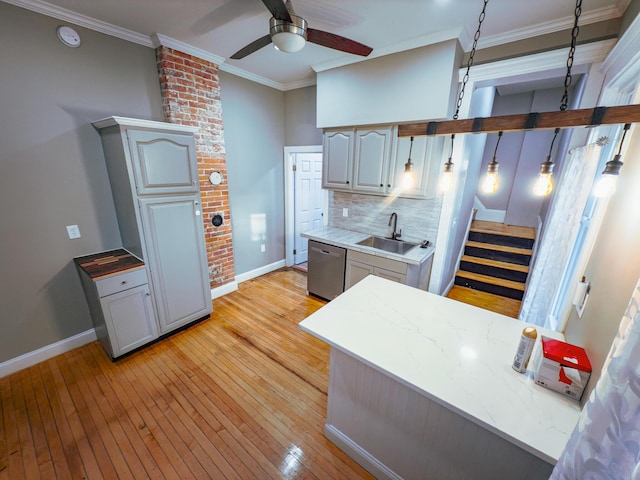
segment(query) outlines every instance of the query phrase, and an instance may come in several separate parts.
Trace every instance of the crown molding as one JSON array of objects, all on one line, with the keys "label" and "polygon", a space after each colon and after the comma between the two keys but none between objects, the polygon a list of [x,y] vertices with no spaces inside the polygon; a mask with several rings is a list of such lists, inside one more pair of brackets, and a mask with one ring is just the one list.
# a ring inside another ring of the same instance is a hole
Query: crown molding
[{"label": "crown molding", "polygon": [[177,50],[183,53],[197,57],[203,60],[209,61],[218,65],[224,62],[225,58],[219,56],[205,50],[186,43],[158,33],[153,33],[150,38],[152,42],[152,46],[155,48],[163,46]]},{"label": "crown molding", "polygon": [[421,36],[383,48],[375,49],[372,54],[367,57],[359,58],[343,58],[320,63],[310,66],[316,73],[335,68],[368,60],[375,58],[406,51],[431,45],[445,41],[459,38],[463,33],[463,27],[459,26],[443,31]]},{"label": "crown molding", "polygon": [[20,7],[54,18],[118,38],[147,47],[152,47],[153,45],[151,40],[148,36],[95,19],[39,0],[1,0],[7,3]]},{"label": "crown molding", "polygon": [[[574,16],[568,16],[554,21],[514,30],[501,34],[480,38],[478,41],[477,49],[482,49],[531,38],[573,28],[575,19]],[[610,6],[604,7],[585,13],[580,16],[580,26],[622,17],[624,10],[617,6]],[[471,46],[467,43],[462,43],[465,48],[465,52]]]},{"label": "crown molding", "polygon": [[[520,75],[561,68],[566,68],[567,54],[567,49],[565,48],[499,61],[473,66],[470,74],[473,81],[491,80],[509,75]],[[603,62],[616,43],[616,39],[610,39],[577,46],[574,57],[574,65],[589,64]],[[459,69],[459,82],[463,79],[466,72],[466,67]]]}]

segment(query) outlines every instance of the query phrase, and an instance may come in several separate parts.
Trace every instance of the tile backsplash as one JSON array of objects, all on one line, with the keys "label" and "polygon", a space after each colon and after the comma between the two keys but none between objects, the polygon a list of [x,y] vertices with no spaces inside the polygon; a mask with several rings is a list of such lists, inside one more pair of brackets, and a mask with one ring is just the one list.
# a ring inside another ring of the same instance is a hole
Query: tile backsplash
[{"label": "tile backsplash", "polygon": [[[442,197],[438,196],[426,200],[346,193],[333,191],[329,191],[329,226],[381,236],[390,236],[392,226],[388,226],[391,214],[394,212],[398,214],[397,231],[402,230],[402,240],[417,242],[428,240],[435,244],[437,234],[442,202]],[[348,217],[343,216],[343,208],[348,208]]]}]

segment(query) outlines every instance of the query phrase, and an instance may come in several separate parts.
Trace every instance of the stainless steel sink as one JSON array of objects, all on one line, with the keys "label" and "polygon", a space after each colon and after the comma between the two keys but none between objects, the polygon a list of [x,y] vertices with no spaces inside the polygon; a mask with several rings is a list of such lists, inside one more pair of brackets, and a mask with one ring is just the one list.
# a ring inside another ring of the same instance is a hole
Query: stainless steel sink
[{"label": "stainless steel sink", "polygon": [[383,237],[371,236],[357,243],[359,245],[366,246],[392,253],[403,255],[413,248],[417,246],[417,244]]}]

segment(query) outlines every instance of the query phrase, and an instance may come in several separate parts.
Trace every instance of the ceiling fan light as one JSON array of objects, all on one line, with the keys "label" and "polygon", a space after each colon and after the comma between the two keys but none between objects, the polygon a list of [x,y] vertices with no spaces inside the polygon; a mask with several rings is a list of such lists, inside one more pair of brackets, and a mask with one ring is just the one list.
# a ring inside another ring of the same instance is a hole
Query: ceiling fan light
[{"label": "ceiling fan light", "polygon": [[291,15],[292,22],[271,18],[270,23],[270,35],[275,48],[280,51],[288,53],[294,53],[299,51],[306,45],[306,29],[307,23],[303,18]]}]

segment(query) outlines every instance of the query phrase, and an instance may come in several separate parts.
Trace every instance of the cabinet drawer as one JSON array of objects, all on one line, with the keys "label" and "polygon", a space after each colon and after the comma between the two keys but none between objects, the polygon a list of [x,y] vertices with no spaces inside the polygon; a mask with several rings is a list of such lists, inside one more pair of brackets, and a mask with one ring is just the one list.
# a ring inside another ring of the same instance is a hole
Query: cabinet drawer
[{"label": "cabinet drawer", "polygon": [[348,250],[347,256],[348,260],[351,260],[369,265],[372,267],[380,268],[404,275],[407,274],[408,264],[404,262],[364,253],[352,250]]},{"label": "cabinet drawer", "polygon": [[100,297],[102,297],[148,283],[147,275],[145,268],[139,268],[137,269],[124,271],[101,279],[96,279],[95,283]]}]

